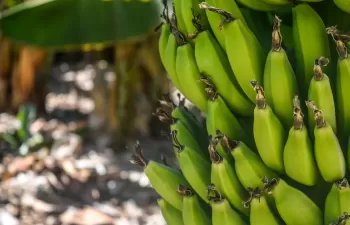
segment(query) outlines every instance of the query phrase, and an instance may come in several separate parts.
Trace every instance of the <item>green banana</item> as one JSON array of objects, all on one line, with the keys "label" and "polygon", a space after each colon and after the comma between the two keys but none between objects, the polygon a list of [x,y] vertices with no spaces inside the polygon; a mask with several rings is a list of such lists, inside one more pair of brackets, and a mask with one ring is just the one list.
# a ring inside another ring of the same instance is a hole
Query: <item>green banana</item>
[{"label": "green banana", "polygon": [[270,5],[282,6],[286,6],[291,5],[291,2],[287,0],[262,0],[262,2],[263,2]]},{"label": "green banana", "polygon": [[338,8],[345,12],[350,14],[350,1],[348,0],[333,0],[333,1]]},{"label": "green banana", "polygon": [[173,29],[176,30],[172,33],[176,33],[179,46],[178,45],[176,56],[176,71],[177,77],[179,81],[181,89],[180,90],[185,97],[197,107],[202,111],[206,111],[207,103],[207,96],[205,92],[205,85],[197,81],[201,78],[200,73],[196,64],[194,49],[192,48],[191,44],[187,42],[180,31],[175,28]]},{"label": "green banana", "polygon": [[278,212],[281,217],[286,224],[311,225],[319,225],[323,224],[323,216],[322,212],[318,206],[306,195],[301,191],[287,184],[284,180],[280,179],[273,179],[269,181],[265,179],[266,189],[273,195]]},{"label": "green banana", "polygon": [[184,197],[183,198],[183,205],[182,216],[184,224],[185,225],[211,225],[211,221],[210,214],[207,212],[209,211],[206,207],[200,200],[195,192],[187,186],[185,185],[179,185],[177,190],[180,196]]},{"label": "green banana", "polygon": [[173,16],[176,15],[176,20],[174,22],[176,25],[177,29],[181,32],[186,32],[186,28],[184,18],[182,15],[182,2],[186,0],[173,0]]},{"label": "green banana", "polygon": [[251,195],[249,199],[245,202],[245,206],[250,207],[250,225],[282,225],[283,223],[281,220],[270,207],[268,201],[264,195],[264,193],[261,189],[257,188],[251,190]]},{"label": "green banana", "polygon": [[305,91],[300,93],[303,98],[307,97],[307,92],[312,76],[314,60],[321,56],[331,59],[330,51],[328,39],[326,32],[325,33],[326,28],[321,18],[311,6],[307,3],[301,3],[294,6],[292,10],[293,14],[293,32],[295,51],[296,63],[296,72],[297,80],[299,84],[300,90]]},{"label": "green banana", "polygon": [[263,88],[259,85],[257,81],[253,80],[252,79],[251,84],[254,88],[256,92],[256,106],[254,112],[254,126],[253,124],[255,142],[259,153],[263,161],[268,167],[281,174],[284,173],[283,152],[284,145],[286,140],[286,134],[284,129],[281,123],[274,113],[271,108],[266,102]]},{"label": "green banana", "polygon": [[234,170],[234,167],[226,159],[219,155],[216,149],[216,146],[212,144],[209,148],[210,156],[212,162],[211,167],[211,183],[215,184],[218,189],[222,194],[230,203],[233,207],[239,211],[244,214],[249,215],[249,209],[244,207],[242,203],[247,196],[247,193],[241,184]]},{"label": "green banana", "polygon": [[270,179],[278,176],[264,164],[259,156],[254,152],[244,143],[239,141],[230,140],[225,134],[221,134],[216,137],[217,142],[225,149],[228,149],[225,151],[230,151],[232,156],[234,159],[234,163],[235,171],[240,182],[245,189],[258,187],[263,188],[264,186],[260,179],[266,177]]},{"label": "green banana", "polygon": [[192,22],[193,16],[194,15],[196,15],[200,23],[203,27],[204,29],[208,29],[209,27],[209,23],[205,12],[199,8],[199,6],[200,0],[183,0],[181,3],[181,14],[183,18],[185,29],[183,32],[185,32],[187,37],[188,36],[195,33],[196,33],[196,28]]},{"label": "green banana", "polygon": [[152,186],[155,190],[161,197],[175,208],[182,211],[183,200],[181,196],[176,193],[179,184],[184,184],[189,186],[189,185],[184,176],[181,172],[172,168],[159,163],[154,161],[149,161],[143,156],[142,149],[138,141],[135,146],[135,153],[129,161],[134,164],[144,167],[144,172],[148,178]]},{"label": "green banana", "polygon": [[[217,0],[206,0],[205,2],[210,5],[215,5],[215,6],[224,10],[230,13],[234,18],[238,18],[244,21],[245,19],[242,14],[235,1]],[[222,19],[220,15],[206,11],[205,11],[212,31],[218,42],[223,50],[225,51],[225,34],[218,29],[218,23],[219,25]]]},{"label": "green banana", "polygon": [[[202,156],[208,159],[209,159],[209,155],[207,149],[208,145],[204,146],[205,145],[201,145],[202,140],[196,138],[195,134],[191,133],[187,128],[186,126],[181,120],[173,118],[173,122],[170,126],[171,134],[173,139],[176,136],[177,141],[173,140],[173,143],[175,147],[175,152],[177,151],[177,147],[176,149],[177,144],[175,143],[179,142],[183,145],[184,145],[192,149],[198,153]],[[205,144],[205,141],[207,138],[204,141]]]},{"label": "green banana", "polygon": [[340,179],[344,178],[346,171],[346,165],[344,155],[338,140],[332,128],[324,118],[322,111],[318,109],[314,102],[309,100],[310,101],[306,101],[307,107],[312,109],[314,113],[315,117],[316,124],[314,130],[314,136],[315,138],[314,143],[314,147],[316,162],[319,169],[320,173],[325,181],[329,182],[333,182]]},{"label": "green banana", "polygon": [[[313,71],[314,71],[314,75],[311,80],[310,85],[308,91],[308,99],[312,99],[321,111],[323,112],[324,118],[329,124],[332,128],[335,134],[337,132],[336,121],[335,104],[332,91],[331,85],[329,79],[327,75],[323,73],[321,66],[325,66],[329,63],[329,59],[322,56],[315,60]],[[312,109],[308,109],[308,117],[309,127],[311,128],[315,127],[315,121],[313,115]]]},{"label": "green banana", "polygon": [[283,7],[283,6],[278,5],[274,5],[264,2],[266,1],[254,0],[237,0],[237,2],[246,7],[257,11],[261,11],[265,12],[272,11],[276,11]]},{"label": "green banana", "polygon": [[305,185],[309,186],[313,186],[317,184],[319,176],[318,169],[314,157],[313,151],[313,147],[310,139],[308,136],[308,131],[303,122],[303,114],[300,107],[300,102],[298,96],[295,96],[293,101],[294,105],[294,110],[293,114],[294,118],[294,123],[292,128],[290,129],[287,141],[284,148],[283,157],[284,164],[286,173],[289,177],[298,182]]},{"label": "green banana", "polygon": [[164,60],[164,67],[168,74],[171,80],[176,87],[181,91],[182,89],[180,85],[179,78],[178,80],[176,69],[176,63],[177,45],[177,41],[175,35],[172,33],[171,33],[168,38],[167,47],[166,45]]},{"label": "green banana", "polygon": [[266,100],[269,105],[273,110],[275,114],[283,124],[284,128],[288,129],[292,126],[293,122],[293,116],[292,114],[293,106],[292,102],[293,98],[298,92],[296,78],[292,67],[290,63],[287,55],[281,45],[282,43],[282,35],[280,31],[281,20],[275,15],[272,36],[272,48],[267,57],[264,72],[263,82],[265,91]]},{"label": "green banana", "polygon": [[227,105],[220,95],[216,91],[213,86],[206,88],[208,95],[207,113],[206,124],[208,135],[215,136],[218,130],[226,135],[231,139],[238,140],[242,140],[250,146],[254,146],[253,141],[243,128],[238,121],[236,117],[229,109]]},{"label": "green banana", "polygon": [[344,43],[340,40],[335,40],[339,57],[337,63],[336,92],[337,100],[336,98],[337,104],[337,112],[338,124],[339,134],[341,135],[341,139],[347,139],[350,134],[350,102],[347,98],[349,92],[350,78],[350,59],[348,56],[347,49]]},{"label": "green banana", "polygon": [[201,8],[225,17],[219,25],[219,29],[223,29],[226,37],[225,42],[225,46],[229,62],[239,84],[244,92],[251,101],[255,102],[255,94],[248,82],[253,79],[261,82],[263,78],[263,73],[266,56],[263,48],[254,34],[242,20],[235,18],[228,12],[211,6],[206,3],[200,3]]},{"label": "green banana", "polygon": [[162,17],[165,21],[165,23],[162,23],[161,26],[161,31],[158,44],[160,58],[163,65],[165,64],[166,51],[167,45],[171,31],[171,26],[168,13],[168,8],[166,2],[167,1],[163,1],[164,8],[162,12],[161,19]]},{"label": "green banana", "polygon": [[[335,182],[327,196],[325,205],[324,214],[325,212],[324,218],[325,224],[329,224],[338,220],[338,218],[341,214],[350,212],[350,187],[348,182],[345,178]],[[349,224],[347,223],[340,223],[343,224]]]},{"label": "green banana", "polygon": [[224,198],[220,192],[219,192],[214,184],[210,184],[208,188],[208,199],[209,199],[212,210],[212,225],[248,225],[244,220],[240,214],[233,209],[231,207],[229,203],[225,197]]},{"label": "green banana", "polygon": [[178,161],[180,165],[180,168],[184,176],[188,182],[191,186],[202,199],[207,203],[210,201],[207,199],[207,191],[206,193],[207,188],[210,183],[210,177],[207,173],[211,171],[211,166],[209,161],[197,151],[185,145],[178,140],[176,133],[173,136],[173,142],[175,142],[174,146],[177,150],[176,153]]},{"label": "green banana", "polygon": [[184,223],[183,224],[182,212],[174,207],[163,199],[158,199],[157,202],[161,211],[163,217],[168,225],[183,225]]},{"label": "green banana", "polygon": [[231,69],[229,62],[225,53],[220,47],[216,40],[208,30],[202,30],[202,27],[198,27],[198,32],[196,35],[194,40],[195,44],[195,57],[197,65],[199,70],[202,75],[202,80],[209,85],[214,85],[218,91],[232,111],[238,114],[245,116],[249,116],[253,114],[254,105],[247,97],[242,90],[239,85]]}]

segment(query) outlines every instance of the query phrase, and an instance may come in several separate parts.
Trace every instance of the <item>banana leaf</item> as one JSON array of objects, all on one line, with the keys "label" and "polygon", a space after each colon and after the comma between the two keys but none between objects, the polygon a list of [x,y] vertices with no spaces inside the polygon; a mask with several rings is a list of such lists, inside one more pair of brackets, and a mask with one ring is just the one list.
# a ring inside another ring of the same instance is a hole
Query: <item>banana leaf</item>
[{"label": "banana leaf", "polygon": [[0,13],[0,27],[2,35],[20,43],[36,46],[47,47],[63,47],[87,44],[92,44],[109,43],[134,38],[138,38],[151,30],[160,23],[160,15],[162,8],[159,0],[29,0]]}]

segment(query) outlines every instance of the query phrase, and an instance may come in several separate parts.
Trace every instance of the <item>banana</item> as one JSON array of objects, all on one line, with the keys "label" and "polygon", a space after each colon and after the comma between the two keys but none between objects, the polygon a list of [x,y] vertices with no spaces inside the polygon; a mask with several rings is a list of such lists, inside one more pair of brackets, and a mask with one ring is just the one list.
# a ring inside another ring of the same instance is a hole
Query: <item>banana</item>
[{"label": "banana", "polygon": [[[335,104],[331,86],[328,75],[324,74],[322,70],[322,66],[326,66],[330,60],[322,56],[315,60],[313,71],[314,71],[314,75],[311,80],[310,85],[308,91],[308,99],[312,99],[318,107],[322,112],[325,120],[329,123],[335,133],[337,132],[336,121]],[[312,109],[308,108],[308,117],[309,127],[314,129],[315,125],[315,121],[313,115]]]},{"label": "banana", "polygon": [[[325,208],[324,212],[325,212],[324,218],[325,224],[329,224],[333,222],[338,220],[340,215],[345,213],[348,214],[350,213],[350,187],[348,182],[346,178],[334,182],[334,183],[326,199]],[[349,224],[347,223],[341,223],[344,224]]]},{"label": "banana", "polygon": [[161,31],[158,44],[160,58],[163,65],[165,64],[166,49],[170,34],[171,34],[171,28],[170,21],[168,13],[168,9],[167,5],[166,0],[163,0],[162,3],[164,7],[162,12],[161,17],[162,18],[165,20],[165,23],[162,23],[161,26]]},{"label": "banana", "polygon": [[174,207],[163,199],[158,199],[157,202],[160,208],[162,215],[164,219],[168,225],[183,225],[182,212]]},{"label": "banana", "polygon": [[318,169],[314,158],[313,149],[311,141],[308,135],[308,131],[303,122],[303,114],[300,107],[300,102],[298,96],[295,96],[294,101],[294,110],[293,114],[294,118],[294,123],[292,128],[290,129],[287,141],[285,145],[283,154],[283,158],[286,174],[291,178],[296,181],[300,183],[308,186],[312,186],[316,185],[319,177]]},{"label": "banana", "polygon": [[321,18],[311,6],[307,3],[302,3],[293,7],[292,11],[293,13],[293,34],[295,50],[296,66],[296,73],[297,79],[301,93],[300,93],[303,98],[307,97],[307,92],[313,73],[312,75],[314,61],[321,56],[331,59],[330,51],[328,39],[326,32],[325,33],[326,28]]},{"label": "banana", "polygon": [[205,85],[197,81],[201,78],[201,76],[196,63],[194,50],[189,42],[187,42],[180,31],[175,28],[174,29],[177,37],[179,46],[178,45],[176,56],[176,71],[177,77],[179,81],[181,89],[179,89],[186,98],[202,111],[206,111],[207,103],[207,96],[205,92]]},{"label": "banana", "polygon": [[266,101],[273,110],[275,114],[283,124],[284,128],[288,129],[292,126],[293,122],[293,116],[292,114],[293,106],[292,102],[293,98],[298,92],[296,78],[292,67],[290,63],[287,55],[281,45],[282,43],[282,35],[280,31],[281,20],[275,15],[273,26],[272,39],[272,48],[267,57],[264,72],[263,82],[265,90]]},{"label": "banana", "polygon": [[211,169],[210,161],[209,161],[197,151],[185,145],[178,140],[176,134],[173,135],[173,140],[175,143],[174,147],[177,149],[176,155],[182,172],[187,181],[200,197],[207,203],[210,201],[207,198],[207,191],[206,193],[207,188],[210,183],[210,176],[207,175],[210,173]]},{"label": "banana", "polygon": [[336,98],[337,106],[337,113],[339,133],[342,139],[347,139],[350,134],[350,103],[347,98],[350,84],[350,59],[348,56],[347,49],[344,43],[340,40],[335,40],[339,57],[337,63],[336,92],[337,100]]},{"label": "banana", "polygon": [[234,165],[234,161],[229,149],[224,141],[221,140],[227,138],[225,135],[221,134],[221,132],[219,131],[217,131],[217,136],[213,138],[210,134],[209,139],[209,145],[208,150],[210,150],[214,146],[219,155],[229,162],[229,164]]},{"label": "banana", "polygon": [[[253,113],[254,106],[241,89],[231,69],[229,62],[225,53],[220,47],[216,40],[208,30],[204,30],[202,26],[197,27],[198,32],[196,35],[194,40],[195,44],[195,57],[198,68],[202,76],[202,81],[214,85],[232,111],[243,116],[251,116]],[[199,20],[195,24],[200,25]]]},{"label": "banana", "polygon": [[[180,32],[186,32],[186,28],[184,18],[182,15],[182,2],[186,0],[173,0],[173,15],[176,15],[176,20],[174,21],[175,25]],[[184,38],[186,38],[185,36]]]},{"label": "banana", "polygon": [[268,167],[281,174],[284,173],[283,152],[284,145],[286,140],[286,134],[284,129],[281,123],[274,113],[271,108],[266,102],[263,88],[255,80],[251,80],[251,84],[256,91],[256,106],[254,112],[254,126],[253,124],[255,142],[259,153],[263,161]]},{"label": "banana", "polygon": [[215,136],[218,130],[226,135],[231,139],[236,140],[242,140],[250,146],[254,146],[254,142],[239,123],[236,117],[229,109],[227,105],[220,95],[216,91],[213,86],[205,88],[208,93],[207,115],[206,124],[208,135]]},{"label": "banana", "polygon": [[318,109],[314,102],[309,100],[310,101],[306,101],[307,107],[312,109],[314,113],[315,117],[316,124],[314,130],[314,136],[315,138],[314,143],[314,147],[316,162],[319,169],[320,173],[325,181],[329,182],[333,182],[340,179],[344,178],[346,171],[346,165],[344,155],[338,140],[332,128],[324,118],[322,111]]},{"label": "banana", "polygon": [[262,0],[262,2],[263,2],[270,5],[282,6],[286,6],[291,5],[291,2],[287,0]]},{"label": "banana", "polygon": [[245,215],[249,215],[249,209],[244,207],[242,203],[247,197],[247,193],[243,187],[240,183],[232,165],[226,159],[219,155],[214,144],[209,147],[210,157],[212,162],[211,167],[211,182],[216,185],[216,186],[220,192],[230,203],[233,207]]},{"label": "banana", "polygon": [[323,215],[320,209],[309,197],[299,190],[287,184],[284,180],[280,179],[272,179],[269,181],[265,179],[265,188],[273,195],[278,212],[281,217],[286,224],[311,225],[319,225],[323,224]]},{"label": "banana", "polygon": [[[170,126],[171,134],[173,140],[173,144],[175,147],[175,153],[178,149],[177,148],[177,143],[180,142],[181,144],[186,146],[192,149],[198,153],[202,156],[208,159],[209,159],[209,155],[207,151],[207,149],[208,145],[204,146],[205,145],[201,145],[202,140],[198,139],[196,139],[196,136],[188,130],[184,123],[181,120],[173,118],[173,122]],[[207,137],[204,141],[204,144],[207,139]],[[173,139],[176,137],[176,140]]]},{"label": "banana", "polygon": [[282,225],[283,223],[280,218],[278,218],[270,207],[267,200],[264,195],[264,193],[261,189],[257,188],[253,189],[251,189],[251,195],[249,199],[244,203],[246,207],[250,207],[250,225]]},{"label": "banana", "polygon": [[[180,85],[179,78],[178,80],[176,69],[176,61],[177,45],[177,41],[175,35],[172,33],[171,33],[168,38],[168,40],[164,55],[164,64],[163,62],[164,67],[168,74],[172,82],[180,91],[181,93],[182,88]],[[173,28],[171,27],[170,29],[172,30]]]},{"label": "banana", "polygon": [[211,221],[210,214],[209,215],[208,210],[206,207],[200,200],[195,192],[187,186],[185,185],[180,185],[179,184],[177,192],[180,194],[178,195],[183,197],[183,205],[182,216],[184,224],[185,225],[211,225]]},{"label": "banana", "polygon": [[256,11],[261,11],[265,12],[272,11],[276,11],[282,8],[282,6],[278,5],[274,5],[267,3],[263,1],[257,0],[237,0],[237,2],[246,7],[252,9]]},{"label": "banana", "polygon": [[181,2],[181,14],[183,18],[185,29],[183,32],[185,32],[187,37],[188,36],[195,33],[196,33],[196,28],[193,23],[192,21],[193,17],[193,14],[196,15],[200,23],[203,27],[203,28],[207,29],[209,28],[209,24],[205,11],[201,10],[199,7],[200,0],[184,0],[182,1]]},{"label": "banana", "polygon": [[338,8],[345,12],[350,14],[350,1],[346,0],[333,0],[333,1]]},{"label": "banana", "polygon": [[219,192],[214,184],[210,184],[208,188],[208,199],[209,199],[212,210],[212,225],[248,225],[244,220],[240,214],[233,209],[231,207],[229,203],[226,198],[224,198],[220,192]]},{"label": "banana", "polygon": [[177,194],[176,192],[179,184],[184,184],[189,186],[189,185],[182,173],[179,171],[154,161],[149,161],[143,156],[142,149],[138,141],[135,145],[135,153],[129,161],[134,164],[144,167],[144,171],[150,182],[152,186],[155,190],[161,197],[175,208],[179,210],[182,210],[183,201],[182,197]]},{"label": "banana", "polygon": [[[231,13],[233,17],[241,19],[243,22],[245,19],[235,1],[217,0],[206,0],[205,2],[210,5],[214,5],[217,7],[227,11],[227,12]],[[212,31],[216,39],[220,45],[223,50],[225,51],[225,34],[218,29],[218,23],[219,25],[222,19],[220,15],[206,11],[205,11]]]},{"label": "banana", "polygon": [[219,29],[222,29],[226,37],[225,42],[225,48],[229,62],[239,84],[244,92],[251,101],[255,102],[255,94],[248,82],[253,79],[261,82],[263,78],[263,73],[266,56],[263,48],[254,34],[242,20],[235,18],[227,11],[210,6],[206,3],[200,3],[201,8],[223,16],[224,18],[219,25]]},{"label": "banana", "polygon": [[254,152],[244,143],[240,141],[235,141],[230,139],[225,135],[220,133],[216,138],[217,142],[227,151],[229,151],[234,159],[234,163],[235,171],[240,182],[245,189],[258,187],[263,188],[264,186],[260,179],[266,177],[270,179],[278,177],[275,173],[264,164],[259,156]]}]

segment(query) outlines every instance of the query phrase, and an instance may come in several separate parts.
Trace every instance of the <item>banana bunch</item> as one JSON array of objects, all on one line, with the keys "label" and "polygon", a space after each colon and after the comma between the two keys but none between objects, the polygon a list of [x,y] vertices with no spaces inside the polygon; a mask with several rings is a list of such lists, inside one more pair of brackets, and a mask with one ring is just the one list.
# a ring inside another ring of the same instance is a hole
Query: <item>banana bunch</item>
[{"label": "banana bunch", "polygon": [[[168,225],[244,225],[331,225],[350,224],[350,103],[348,99],[350,87],[350,60],[347,49],[350,44],[350,35],[344,31],[350,30],[350,3],[345,0],[302,0],[298,2],[285,0],[207,0],[203,2],[196,0],[173,0],[173,8],[171,16],[165,0],[159,45],[160,58],[173,83],[185,97],[177,106],[168,97],[160,101],[160,106],[153,115],[168,124],[176,162],[172,166],[165,160],[158,162],[144,158],[139,142],[135,148],[135,152],[130,161],[143,167],[153,188],[160,195],[159,206]],[[184,104],[186,99],[191,102],[206,115],[201,122]]]}]

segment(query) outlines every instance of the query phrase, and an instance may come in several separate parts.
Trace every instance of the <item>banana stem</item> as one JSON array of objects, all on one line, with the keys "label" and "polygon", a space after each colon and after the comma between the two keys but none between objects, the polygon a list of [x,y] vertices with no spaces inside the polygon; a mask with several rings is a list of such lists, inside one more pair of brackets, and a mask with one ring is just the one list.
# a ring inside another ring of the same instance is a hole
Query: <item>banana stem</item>
[{"label": "banana stem", "polygon": [[267,191],[268,194],[271,194],[272,192],[272,188],[273,190],[275,186],[276,188],[276,184],[277,186],[279,182],[276,178],[273,178],[269,181],[267,177],[263,177],[265,178],[262,178],[262,182],[264,183],[264,187],[263,191]]},{"label": "banana stem", "polygon": [[212,140],[211,140],[208,148],[211,161],[213,162],[211,163],[217,164],[221,163],[223,160],[223,159],[218,153],[216,149],[217,147],[217,142],[216,142]]},{"label": "banana stem", "polygon": [[322,67],[327,66],[329,62],[329,59],[325,57],[321,56],[321,57],[315,60],[313,70],[314,75],[314,79],[317,81],[321,81],[324,78],[325,74],[323,72]]},{"label": "banana stem", "polygon": [[303,119],[304,115],[301,110],[300,103],[300,101],[297,95],[296,95],[293,100],[294,109],[293,114],[294,119],[293,126],[295,130],[302,129],[304,125]]},{"label": "banana stem", "polygon": [[222,9],[211,6],[207,3],[205,2],[203,2],[199,4],[199,6],[201,9],[208,10],[208,11],[216,13],[224,17],[224,18],[220,23],[218,27],[220,31],[221,30],[222,30],[224,24],[232,22],[236,20],[237,19],[233,17],[232,14]]},{"label": "banana stem", "polygon": [[282,21],[276,14],[274,18],[274,19],[272,35],[272,51],[280,52],[279,51],[281,50],[282,40],[282,35],[280,30],[280,26]]},{"label": "banana stem", "polygon": [[208,187],[208,192],[207,197],[209,201],[214,201],[212,202],[218,203],[222,202],[224,199],[220,192],[219,192],[214,184],[210,184]]},{"label": "banana stem", "polygon": [[339,190],[340,189],[349,188],[349,183],[347,179],[345,178],[342,179],[337,181],[336,180],[335,184]]},{"label": "banana stem", "polygon": [[192,19],[192,23],[194,26],[196,30],[197,31],[193,34],[188,34],[188,36],[191,40],[192,39],[196,38],[198,34],[206,30],[201,23],[201,18],[200,14],[195,14],[195,12],[193,8],[191,8],[193,18]]},{"label": "banana stem", "polygon": [[232,151],[239,146],[240,142],[238,141],[233,140],[229,139],[226,135],[222,134],[218,129],[216,132],[217,137],[216,135],[215,140],[221,144],[223,148],[228,150]]},{"label": "banana stem", "polygon": [[258,199],[262,196],[263,196],[264,193],[263,192],[260,188],[256,187],[257,188],[252,189],[254,188],[249,188],[247,189],[250,195],[248,200],[244,201],[243,204],[245,208],[249,208],[250,206],[251,201],[255,198]]},{"label": "banana stem", "polygon": [[250,82],[252,86],[256,92],[256,106],[260,109],[265,109],[267,104],[266,101],[263,88],[261,85],[260,86],[256,80],[251,80]]},{"label": "banana stem", "polygon": [[144,168],[146,167],[149,161],[144,157],[141,146],[139,142],[138,140],[134,146],[134,149],[135,153],[133,154],[129,160],[129,162],[133,164],[138,165]]},{"label": "banana stem", "polygon": [[350,215],[346,212],[344,212],[342,216],[338,216],[337,220],[334,224],[333,222],[332,225],[341,225],[346,224],[349,219],[350,219]]},{"label": "banana stem", "polygon": [[305,101],[307,107],[313,110],[314,114],[314,118],[316,122],[316,128],[322,128],[326,126],[326,123],[324,119],[322,111],[318,109],[316,105],[315,106],[315,102],[311,100],[306,100],[308,101]]},{"label": "banana stem", "polygon": [[[167,0],[162,0],[163,9],[161,14],[160,17],[165,20],[166,25],[167,24],[171,23],[170,22],[169,16],[169,12],[167,2]],[[156,33],[159,30],[164,23],[164,22],[161,22],[154,30]]]},{"label": "banana stem", "polygon": [[218,98],[218,93],[216,89],[216,88],[212,82],[210,77],[207,76],[202,73],[201,75],[201,79],[198,80],[198,82],[203,82],[206,86],[205,90],[207,94],[209,100],[214,101]]},{"label": "banana stem", "polygon": [[174,35],[178,46],[180,46],[184,45],[188,43],[186,40],[185,35],[180,31],[179,30],[177,24],[177,17],[175,11],[174,11],[172,15],[172,17],[170,21],[171,29],[171,33]]},{"label": "banana stem", "polygon": [[188,187],[186,185],[180,184],[178,187],[177,191],[181,196],[185,197],[189,197],[194,195],[194,192]]}]

